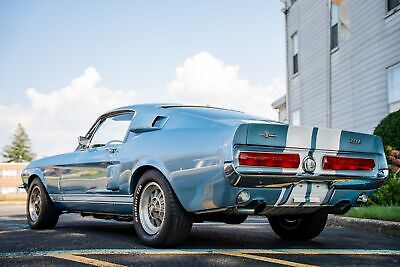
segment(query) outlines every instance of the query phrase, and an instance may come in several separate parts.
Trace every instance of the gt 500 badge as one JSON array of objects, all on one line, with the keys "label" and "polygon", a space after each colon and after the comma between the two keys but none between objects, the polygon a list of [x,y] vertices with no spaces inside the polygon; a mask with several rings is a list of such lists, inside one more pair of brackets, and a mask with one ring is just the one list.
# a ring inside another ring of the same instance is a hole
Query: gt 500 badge
[{"label": "gt 500 badge", "polygon": [[354,138],[350,138],[349,141],[349,143],[354,144],[361,144],[361,139]]}]

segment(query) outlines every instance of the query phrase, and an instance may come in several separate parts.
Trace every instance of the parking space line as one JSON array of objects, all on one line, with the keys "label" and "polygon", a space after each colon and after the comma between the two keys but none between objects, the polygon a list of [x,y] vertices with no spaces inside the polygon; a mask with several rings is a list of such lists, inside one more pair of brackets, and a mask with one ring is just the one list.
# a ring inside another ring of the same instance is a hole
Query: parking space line
[{"label": "parking space line", "polygon": [[132,249],[89,249],[67,250],[34,251],[6,252],[0,253],[0,257],[38,256],[48,256],[59,254],[101,255],[110,254],[133,254],[131,253],[150,255],[167,255],[172,254],[176,255],[207,254],[233,253],[254,254],[276,254],[307,255],[395,255],[400,256],[400,250],[379,250],[357,249],[221,249],[217,248],[201,249],[162,249],[140,248],[134,248]]},{"label": "parking space line", "polygon": [[272,254],[276,254],[307,255],[400,255],[400,250],[374,250],[354,249],[276,249],[272,250],[253,250],[256,252],[251,252],[249,253]]},{"label": "parking space line", "polygon": [[62,253],[64,254],[59,254],[45,255],[47,256],[60,259],[71,261],[84,264],[101,267],[120,267],[125,265],[121,265],[99,260],[85,257],[68,253]]},{"label": "parking space line", "polygon": [[316,265],[311,265],[299,263],[291,261],[284,260],[273,258],[263,256],[247,254],[238,252],[221,252],[217,254],[245,258],[260,261],[288,266],[297,267],[316,267]]},{"label": "parking space line", "polygon": [[18,232],[26,231],[29,229],[16,229],[12,230],[8,230],[0,231],[0,234],[4,234]]}]

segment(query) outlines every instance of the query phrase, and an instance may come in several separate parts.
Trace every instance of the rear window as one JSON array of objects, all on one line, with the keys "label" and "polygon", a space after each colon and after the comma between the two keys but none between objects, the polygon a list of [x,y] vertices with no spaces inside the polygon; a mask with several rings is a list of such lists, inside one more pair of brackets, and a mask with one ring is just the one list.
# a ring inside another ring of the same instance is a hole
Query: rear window
[{"label": "rear window", "polygon": [[243,112],[238,111],[219,108],[207,107],[180,106],[175,106],[173,107],[165,107],[168,108],[173,108],[174,110],[178,110],[186,113],[198,116],[205,117],[216,120],[227,120],[232,119],[247,120],[251,120],[270,121],[266,119],[258,116],[250,115]]}]

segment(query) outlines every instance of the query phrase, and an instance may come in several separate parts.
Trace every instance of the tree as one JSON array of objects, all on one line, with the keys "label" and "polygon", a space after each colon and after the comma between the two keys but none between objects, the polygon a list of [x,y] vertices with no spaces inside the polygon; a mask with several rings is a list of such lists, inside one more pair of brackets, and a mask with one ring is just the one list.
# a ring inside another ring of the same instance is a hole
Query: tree
[{"label": "tree", "polygon": [[6,162],[19,162],[32,161],[35,156],[31,149],[31,143],[29,137],[26,132],[22,125],[18,123],[17,128],[13,136],[13,140],[11,144],[5,147],[3,152],[3,156]]}]

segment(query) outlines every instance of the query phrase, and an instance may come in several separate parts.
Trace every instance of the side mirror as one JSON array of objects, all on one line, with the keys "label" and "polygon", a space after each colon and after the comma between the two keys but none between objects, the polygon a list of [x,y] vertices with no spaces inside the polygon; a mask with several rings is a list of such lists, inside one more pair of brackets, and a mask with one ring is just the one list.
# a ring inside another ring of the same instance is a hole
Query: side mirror
[{"label": "side mirror", "polygon": [[78,138],[78,142],[79,146],[83,147],[87,147],[89,144],[90,140],[87,138],[83,136],[79,136]]}]

